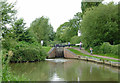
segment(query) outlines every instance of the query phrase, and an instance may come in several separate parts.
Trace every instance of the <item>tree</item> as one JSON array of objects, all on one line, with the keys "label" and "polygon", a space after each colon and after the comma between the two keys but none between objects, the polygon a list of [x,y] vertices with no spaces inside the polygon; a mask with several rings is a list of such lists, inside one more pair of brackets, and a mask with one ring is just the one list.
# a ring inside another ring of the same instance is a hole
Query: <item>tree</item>
[{"label": "tree", "polygon": [[92,46],[97,46],[103,43],[104,42],[110,42],[110,44],[116,44],[120,43],[120,41],[117,39],[120,39],[120,36],[117,35],[120,33],[120,31],[118,27],[119,18],[118,17],[118,5],[112,4],[114,3],[109,3],[108,5],[104,5],[102,4],[97,7],[93,7],[92,9],[87,9],[83,17],[83,20],[81,26],[82,37],[82,41],[83,41],[85,46],[87,47]]},{"label": "tree", "polygon": [[82,13],[84,13],[85,12],[87,8],[91,8],[92,7],[97,6],[104,0],[101,0],[101,2],[83,2],[82,0],[81,5]]},{"label": "tree", "polygon": [[12,24],[12,28],[11,33],[13,38],[17,41],[25,41],[30,43],[35,41],[35,40],[31,34],[32,34],[29,30],[29,28],[28,30],[26,26],[25,28],[26,23],[25,23],[23,18],[21,18],[17,20],[13,23],[15,24]]},{"label": "tree", "polygon": [[0,22],[1,20],[0,24],[1,22],[1,28],[3,35],[2,33],[3,38],[5,38],[9,32],[8,26],[9,26],[13,23],[15,19],[15,15],[17,11],[16,11],[14,7],[15,3],[14,4],[10,3],[7,3],[7,1],[2,1],[4,2],[0,2],[0,7],[1,5],[0,10],[1,18]]},{"label": "tree", "polygon": [[56,39],[63,42],[69,42],[73,36],[76,36],[79,28],[80,28],[80,23],[82,19],[82,13],[79,12],[75,14],[73,18],[74,19],[70,19],[69,22],[66,22],[59,26],[56,33]]},{"label": "tree", "polygon": [[50,28],[48,36],[49,36],[49,41],[54,41],[55,37],[55,33],[56,34],[53,30],[53,28],[50,24]]},{"label": "tree", "polygon": [[59,41],[64,42],[68,42],[70,39],[72,33],[70,33],[71,29],[70,31],[70,26],[71,26],[69,22],[65,22],[65,23],[59,26],[56,33],[56,39]]},{"label": "tree", "polygon": [[16,20],[14,24],[12,24],[13,31],[14,37],[14,38],[18,38],[16,39],[20,40],[22,35],[23,35],[24,32],[26,27],[25,26],[26,23],[24,23],[22,18],[17,20]]},{"label": "tree", "polygon": [[54,37],[54,33],[53,28],[49,23],[49,21],[48,23],[49,19],[42,16],[41,18],[37,18],[31,23],[30,27],[31,33],[33,30],[34,36],[40,44],[41,40],[45,40],[44,41],[46,45],[47,41],[51,39],[52,41]]}]

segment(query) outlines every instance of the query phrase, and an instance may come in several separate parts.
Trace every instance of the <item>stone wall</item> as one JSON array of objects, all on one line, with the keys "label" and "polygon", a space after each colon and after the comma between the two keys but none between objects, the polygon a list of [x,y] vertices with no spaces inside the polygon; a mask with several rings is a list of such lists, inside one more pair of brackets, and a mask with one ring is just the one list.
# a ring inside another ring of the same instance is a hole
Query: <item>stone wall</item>
[{"label": "stone wall", "polygon": [[64,58],[71,58],[75,59],[76,58],[77,60],[78,56],[77,55],[65,48],[64,49]]},{"label": "stone wall", "polygon": [[46,58],[55,58],[56,52],[56,50],[54,46],[53,49],[52,47],[48,53],[48,57]]},{"label": "stone wall", "polygon": [[48,57],[46,58],[59,58],[64,57],[64,48],[62,47],[53,47],[48,53]]}]

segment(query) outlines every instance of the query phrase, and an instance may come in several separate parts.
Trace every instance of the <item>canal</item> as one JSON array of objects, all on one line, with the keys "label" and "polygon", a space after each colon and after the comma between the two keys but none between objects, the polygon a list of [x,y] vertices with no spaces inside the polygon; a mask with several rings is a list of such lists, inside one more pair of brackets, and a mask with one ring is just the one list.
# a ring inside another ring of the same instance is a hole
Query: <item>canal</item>
[{"label": "canal", "polygon": [[24,76],[28,79],[30,79],[30,81],[118,81],[118,71],[119,71],[118,69],[107,65],[94,63],[95,62],[80,61],[82,60],[69,59],[60,58],[56,59],[46,59],[45,61],[30,63],[12,63],[10,64],[11,70],[11,72],[15,74],[17,76],[22,76],[24,73]]}]

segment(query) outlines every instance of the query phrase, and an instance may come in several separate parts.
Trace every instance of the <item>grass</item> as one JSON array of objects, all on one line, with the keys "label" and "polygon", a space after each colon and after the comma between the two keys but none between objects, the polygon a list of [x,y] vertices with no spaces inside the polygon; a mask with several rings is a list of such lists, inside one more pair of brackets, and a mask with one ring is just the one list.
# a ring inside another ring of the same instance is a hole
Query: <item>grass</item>
[{"label": "grass", "polygon": [[[94,53],[94,54],[103,56],[110,57],[118,59],[120,59],[120,57],[117,56],[119,55],[109,54],[104,54],[98,53]],[[90,53],[89,50],[86,50],[86,51]]]},{"label": "grass", "polygon": [[49,47],[44,46],[42,47],[46,52],[50,52],[48,51],[53,47]]},{"label": "grass", "polygon": [[80,55],[85,56],[92,57],[100,59],[105,60],[116,62],[120,62],[120,61],[111,59],[104,58],[93,56],[82,53],[80,51],[70,48],[69,50],[76,54],[76,55]]},{"label": "grass", "polygon": [[96,54],[99,55],[104,56],[111,57],[115,58],[120,59],[120,57],[116,56],[118,55],[110,54]]}]

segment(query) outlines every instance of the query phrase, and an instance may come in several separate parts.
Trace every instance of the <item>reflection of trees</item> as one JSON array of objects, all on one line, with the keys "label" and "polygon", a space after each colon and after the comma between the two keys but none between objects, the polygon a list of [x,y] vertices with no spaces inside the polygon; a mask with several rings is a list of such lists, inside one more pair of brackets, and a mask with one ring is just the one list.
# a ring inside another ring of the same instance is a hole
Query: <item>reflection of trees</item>
[{"label": "reflection of trees", "polygon": [[57,74],[61,77],[65,79],[63,80],[72,81],[77,81],[79,77],[80,82],[81,81],[111,81],[118,80],[118,76],[117,73],[114,73],[110,71],[112,70],[107,70],[106,67],[105,69],[103,65],[96,64],[92,62],[81,61],[77,60],[70,60],[72,61],[65,62],[64,65],[64,70],[60,68],[58,68]]},{"label": "reflection of trees", "polygon": [[51,77],[53,73],[52,74],[52,70],[51,72],[47,71],[50,70],[50,64],[49,66],[48,62],[37,62],[35,63],[24,63],[12,64],[11,66],[11,70],[15,72],[17,76],[18,74],[20,77],[23,73],[24,74],[26,78],[30,79],[32,81],[45,81],[49,79],[49,77]]},{"label": "reflection of trees", "polygon": [[33,81],[47,81],[51,79],[51,76],[52,78],[55,72],[57,74],[59,78],[64,79],[66,81],[78,81],[76,80],[85,81],[113,81],[118,80],[118,72],[113,72],[113,69],[110,67],[105,66],[101,64],[101,65],[91,62],[76,60],[70,60],[66,62],[53,62],[49,61],[48,63],[48,61],[32,63],[23,63],[11,64],[11,70],[17,72],[17,76],[18,74],[19,76],[23,74],[28,78],[29,78]]}]

